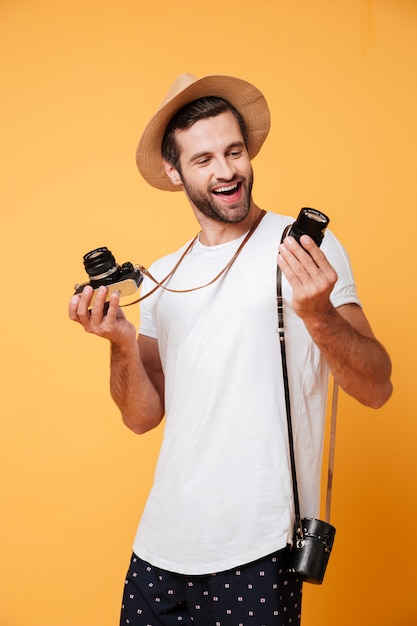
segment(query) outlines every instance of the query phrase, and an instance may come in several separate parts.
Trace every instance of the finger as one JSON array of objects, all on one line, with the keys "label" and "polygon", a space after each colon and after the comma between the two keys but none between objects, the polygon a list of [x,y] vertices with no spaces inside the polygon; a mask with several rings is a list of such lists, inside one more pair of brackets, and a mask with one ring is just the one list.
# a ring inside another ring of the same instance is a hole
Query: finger
[{"label": "finger", "polygon": [[74,321],[78,321],[78,312],[77,312],[80,299],[81,298],[77,295],[73,295],[69,303],[68,312],[69,318]]},{"label": "finger", "polygon": [[315,261],[316,265],[320,267],[323,263],[327,261],[327,260],[324,254],[314,241],[313,239],[306,235],[302,235],[300,239],[300,243],[303,249],[307,251],[308,255]]},{"label": "finger", "polygon": [[106,302],[108,291],[106,287],[102,285],[96,290],[93,305],[91,308],[91,319],[92,325],[96,327],[100,325],[106,312],[107,312],[108,306],[106,306]]},{"label": "finger", "polygon": [[293,274],[290,263],[291,258],[291,254],[282,243],[279,247],[279,250],[277,258],[277,262],[282,272],[288,277]]},{"label": "finger", "polygon": [[106,317],[109,321],[113,323],[114,321],[120,317],[120,307],[119,309],[120,301],[120,296],[118,292],[113,292],[110,297],[107,303],[108,307],[107,310]]},{"label": "finger", "polygon": [[[315,243],[309,236],[302,235],[301,240],[309,255],[310,261],[306,261],[306,267],[309,274],[315,277],[315,278],[332,286],[336,283],[338,276],[336,270],[330,263],[328,259],[321,249]],[[314,265],[310,263],[312,259]]]},{"label": "finger", "polygon": [[294,271],[303,283],[307,276],[315,278],[319,277],[322,273],[328,274],[330,279],[333,274],[333,269],[324,254],[314,241],[313,239],[306,235],[302,235],[300,239],[300,245],[295,239],[291,237],[286,238],[284,243],[289,251],[298,262],[298,265],[294,259],[292,265]]},{"label": "finger", "polygon": [[88,326],[90,319],[90,312],[89,310],[91,301],[93,294],[93,289],[91,286],[87,285],[83,290],[79,299],[77,310],[78,319],[82,324],[84,326]]},{"label": "finger", "polygon": [[298,242],[295,238],[291,237],[287,237],[284,241],[284,243],[296,258],[304,265],[307,263],[311,263],[311,252],[318,248],[314,241],[307,235],[303,235]]},{"label": "finger", "polygon": [[288,237],[280,246],[279,251],[279,264],[283,272],[291,282],[291,278],[304,282],[307,276],[308,266],[314,265],[314,263],[309,255],[292,237]]}]

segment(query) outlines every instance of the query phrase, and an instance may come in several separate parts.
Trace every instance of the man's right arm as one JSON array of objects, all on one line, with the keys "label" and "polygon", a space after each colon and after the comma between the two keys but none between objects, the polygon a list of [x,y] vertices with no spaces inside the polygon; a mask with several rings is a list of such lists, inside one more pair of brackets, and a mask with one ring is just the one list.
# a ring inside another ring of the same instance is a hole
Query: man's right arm
[{"label": "man's right arm", "polygon": [[128,321],[119,306],[119,297],[112,293],[106,314],[104,310],[107,290],[101,287],[96,294],[93,306],[90,306],[93,290],[89,285],[80,296],[74,296],[71,300],[69,308],[69,317],[82,325],[86,332],[108,339],[111,345],[111,367],[110,384],[112,397],[121,412],[124,423],[136,433],[141,434],[157,426],[164,416],[164,378],[156,339],[140,336],[137,340],[135,326]]},{"label": "man's right arm", "polygon": [[164,416],[164,379],[158,349],[157,340],[146,336],[139,336],[136,342],[123,345],[111,343],[111,365],[110,388],[112,397],[121,412],[124,423],[137,434],[141,434],[157,426]]}]

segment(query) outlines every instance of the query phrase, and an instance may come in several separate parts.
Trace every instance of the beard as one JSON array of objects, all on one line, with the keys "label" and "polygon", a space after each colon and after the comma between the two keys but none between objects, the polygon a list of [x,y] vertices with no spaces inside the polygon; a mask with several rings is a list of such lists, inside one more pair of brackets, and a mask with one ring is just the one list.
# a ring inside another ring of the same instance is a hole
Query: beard
[{"label": "beard", "polygon": [[[241,199],[236,203],[225,205],[217,201],[215,196],[209,191],[203,191],[194,187],[190,184],[182,177],[182,183],[186,194],[192,204],[202,213],[207,217],[218,222],[227,223],[238,223],[244,220],[248,215],[251,204],[251,196],[253,184],[253,172],[251,168],[250,177],[239,181],[242,188],[242,192]],[[231,185],[238,181],[226,181]]]}]

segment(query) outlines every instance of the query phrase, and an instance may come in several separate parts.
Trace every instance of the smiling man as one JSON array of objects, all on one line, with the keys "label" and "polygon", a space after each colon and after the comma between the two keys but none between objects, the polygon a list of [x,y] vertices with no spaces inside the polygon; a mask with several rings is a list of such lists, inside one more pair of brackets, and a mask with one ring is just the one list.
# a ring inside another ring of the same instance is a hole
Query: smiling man
[{"label": "smiling man", "polygon": [[181,115],[175,117],[175,125],[171,123],[164,138],[163,149],[166,159],[164,163],[166,172],[173,184],[183,188],[191,204],[199,222],[205,217],[219,222],[230,223],[241,222],[246,219],[251,208],[251,196],[253,181],[253,172],[245,143],[242,135],[243,121],[237,111],[229,107],[220,99],[207,98],[205,102],[211,115],[200,120],[198,124],[182,128],[186,121],[181,122]]},{"label": "smiling man", "polygon": [[164,437],[151,491],[135,537],[122,606],[121,625],[290,626],[300,625],[302,582],[285,568],[294,525],[294,513],[283,379],[277,334],[276,287],[277,262],[282,272],[289,381],[302,517],[317,517],[319,507],[321,456],[329,371],[344,390],[366,406],[378,408],[391,396],[390,358],[375,337],[360,304],[347,255],[332,233],[327,231],[320,248],[305,234],[298,243],[293,237],[280,238],[292,219],[257,207],[252,197],[253,174],[251,163],[268,135],[270,123],[269,107],[260,91],[248,82],[228,76],[209,76],[199,79],[185,73],[175,81],[166,99],[148,124],[138,146],[137,163],[142,176],[152,185],[164,191],[184,191],[200,226],[201,233],[176,252],[156,261],[144,277],[139,335],[120,310],[118,294],[112,294],[106,315],[103,310],[108,290],[101,286],[91,309],[92,288],[88,286],[70,301],[69,316],[86,330],[111,342],[111,392],[126,425],[139,435],[157,426],[165,418]]}]

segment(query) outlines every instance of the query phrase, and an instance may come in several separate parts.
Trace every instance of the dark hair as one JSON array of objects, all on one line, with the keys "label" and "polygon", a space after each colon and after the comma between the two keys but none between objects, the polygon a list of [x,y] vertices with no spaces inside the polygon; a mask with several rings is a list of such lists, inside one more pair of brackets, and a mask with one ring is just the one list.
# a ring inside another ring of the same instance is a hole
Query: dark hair
[{"label": "dark hair", "polygon": [[235,117],[238,123],[246,146],[247,146],[247,132],[245,123],[243,117],[235,107],[227,100],[216,96],[208,96],[192,101],[179,110],[170,121],[165,131],[162,143],[162,154],[163,158],[179,171],[179,154],[175,138],[176,131],[189,128],[199,120],[217,116],[222,113],[230,110]]}]

